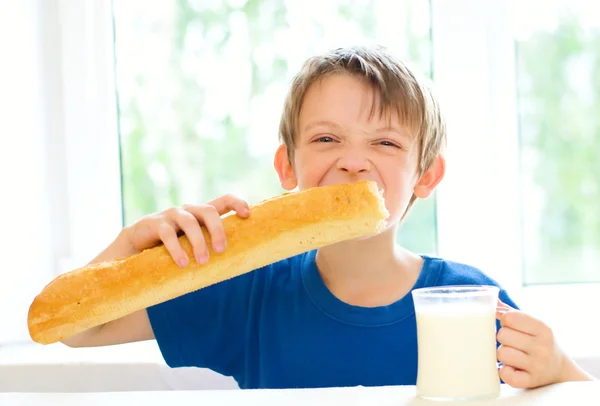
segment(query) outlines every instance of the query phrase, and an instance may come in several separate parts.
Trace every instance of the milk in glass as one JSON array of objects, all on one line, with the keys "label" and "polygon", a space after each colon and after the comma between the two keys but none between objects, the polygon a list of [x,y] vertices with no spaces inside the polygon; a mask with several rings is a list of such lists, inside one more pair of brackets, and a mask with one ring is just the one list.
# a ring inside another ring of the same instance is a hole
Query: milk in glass
[{"label": "milk in glass", "polygon": [[418,342],[418,363],[417,396],[445,400],[458,400],[488,398],[498,396],[500,391],[500,381],[498,373],[496,353],[496,306],[498,295],[498,289],[494,287],[469,286],[471,287],[450,287],[419,289],[413,291],[416,315]]}]

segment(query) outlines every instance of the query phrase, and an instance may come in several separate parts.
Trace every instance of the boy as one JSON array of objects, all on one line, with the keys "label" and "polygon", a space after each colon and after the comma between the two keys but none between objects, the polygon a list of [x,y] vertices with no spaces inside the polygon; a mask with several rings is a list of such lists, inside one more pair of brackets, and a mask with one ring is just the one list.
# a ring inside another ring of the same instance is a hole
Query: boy
[{"label": "boy", "polygon": [[[387,229],[376,236],[345,242],[293,257],[92,329],[62,341],[69,346],[95,346],[156,339],[168,366],[202,366],[235,378],[241,388],[280,388],[416,384],[417,367],[417,337],[411,290],[420,287],[465,284],[498,284],[474,267],[411,253],[395,244],[396,230],[416,198],[427,198],[444,177],[445,164],[442,152],[446,136],[444,122],[433,94],[401,63],[381,49],[354,48],[337,50],[310,59],[294,79],[283,110],[280,128],[282,143],[275,155],[274,166],[285,191],[366,179],[375,180],[384,191],[389,216]],[[209,253],[199,227],[203,223],[210,232],[214,252],[225,252],[227,243],[219,216],[233,209],[241,217],[249,216],[247,203],[229,195],[200,206],[188,205],[150,215],[123,229],[115,241],[91,262],[131,255],[162,241],[178,264],[183,267],[191,261],[206,263]],[[498,317],[502,327],[498,333],[498,360],[504,364],[499,373],[504,382],[516,387],[529,388],[569,380],[590,379],[555,345],[550,328],[518,310],[505,291],[501,290]],[[176,239],[179,231],[185,232],[194,248],[194,258],[188,258]]]}]

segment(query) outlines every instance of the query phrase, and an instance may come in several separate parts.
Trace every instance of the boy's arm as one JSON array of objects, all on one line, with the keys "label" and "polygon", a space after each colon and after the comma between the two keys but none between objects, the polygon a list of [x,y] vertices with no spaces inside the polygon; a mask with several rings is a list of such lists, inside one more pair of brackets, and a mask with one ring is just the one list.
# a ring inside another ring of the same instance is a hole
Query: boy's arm
[{"label": "boy's arm", "polygon": [[559,382],[584,381],[594,381],[596,380],[592,375],[588,373],[580,367],[572,360],[572,359],[568,358],[565,360],[565,364],[562,368],[563,372],[558,381]]},{"label": "boy's arm", "polygon": [[84,347],[93,347],[114,345],[154,339],[154,335],[149,320],[146,309],[136,312],[124,317],[93,328],[60,341],[71,348]]},{"label": "boy's arm", "polygon": [[[248,203],[231,195],[225,195],[205,205],[197,206],[189,205],[179,208],[170,208],[162,212],[146,216],[136,223],[123,229],[115,241],[89,263],[95,263],[129,256],[138,253],[159,243],[163,243],[177,264],[184,268],[190,261],[178,240],[178,234],[181,230],[186,234],[192,246],[197,262],[206,263],[209,251],[200,226],[205,225],[209,231],[214,251],[223,252],[226,246],[226,237],[220,216],[232,210],[236,211],[237,215],[244,218],[249,216]],[[87,330],[60,341],[70,347],[92,347],[113,345],[155,339],[146,308],[121,318]]]},{"label": "boy's arm", "polygon": [[[154,336],[146,310],[142,310],[124,317],[90,329],[60,341],[70,347],[92,347],[113,345],[139,341],[152,340]],[[113,243],[104,250],[90,262],[90,264],[97,263],[108,260],[130,256],[138,252],[130,243],[126,235],[127,229],[124,229]]]}]

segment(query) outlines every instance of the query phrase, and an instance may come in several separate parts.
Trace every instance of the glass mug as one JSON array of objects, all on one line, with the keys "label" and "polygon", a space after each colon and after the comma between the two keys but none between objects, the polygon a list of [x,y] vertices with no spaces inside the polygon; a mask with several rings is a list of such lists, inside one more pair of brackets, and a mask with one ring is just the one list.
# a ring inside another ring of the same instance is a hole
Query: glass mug
[{"label": "glass mug", "polygon": [[412,293],[415,308],[417,328],[418,354],[417,397],[433,400],[458,401],[493,398],[501,394],[496,351],[496,310],[499,292],[499,288],[492,286],[475,286],[446,286],[415,289]]}]

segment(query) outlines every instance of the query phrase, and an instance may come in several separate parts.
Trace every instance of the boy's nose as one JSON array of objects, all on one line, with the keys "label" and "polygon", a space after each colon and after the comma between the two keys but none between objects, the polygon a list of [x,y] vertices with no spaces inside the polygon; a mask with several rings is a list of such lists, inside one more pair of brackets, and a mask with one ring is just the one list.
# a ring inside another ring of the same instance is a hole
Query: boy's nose
[{"label": "boy's nose", "polygon": [[371,166],[370,161],[366,157],[356,154],[348,154],[348,155],[341,157],[338,161],[337,169],[347,172],[351,174],[356,174],[371,171]]}]

